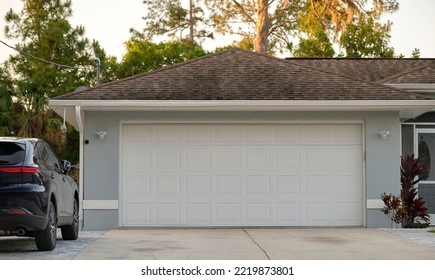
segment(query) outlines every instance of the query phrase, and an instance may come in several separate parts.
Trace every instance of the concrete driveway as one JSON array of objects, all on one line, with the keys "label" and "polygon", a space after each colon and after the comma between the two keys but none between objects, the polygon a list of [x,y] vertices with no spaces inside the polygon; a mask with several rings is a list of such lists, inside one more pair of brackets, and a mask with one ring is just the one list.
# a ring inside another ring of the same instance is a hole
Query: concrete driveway
[{"label": "concrete driveway", "polygon": [[[175,229],[153,230],[119,230],[109,231],[78,253],[73,259],[90,260],[113,259],[117,260],[130,259],[187,260],[192,259],[219,260],[242,259],[246,260],[253,259],[259,260],[263,259],[284,260],[292,259],[297,260],[359,260],[382,259],[388,260],[411,259],[424,259],[435,260],[435,247],[428,245],[423,245],[409,239],[397,235],[389,231],[374,229],[352,228],[334,228],[328,229],[317,228],[313,229]],[[428,234],[426,238],[433,238],[435,245],[435,234],[422,231],[418,232]]]},{"label": "concrete driveway", "polygon": [[293,260],[362,260],[380,259],[382,260],[423,259],[435,260],[435,234],[420,230],[387,230],[356,228],[312,228],[310,229],[145,229],[131,229],[115,230],[104,232],[81,232],[79,239],[75,241],[63,241],[58,238],[58,244],[55,250],[51,252],[37,252],[33,239],[21,238],[0,238],[0,259],[66,259],[89,260],[123,260],[127,259],[146,260],[150,259],[165,260],[189,260],[193,259],[214,260],[226,260],[235,259],[248,260],[252,259]]}]

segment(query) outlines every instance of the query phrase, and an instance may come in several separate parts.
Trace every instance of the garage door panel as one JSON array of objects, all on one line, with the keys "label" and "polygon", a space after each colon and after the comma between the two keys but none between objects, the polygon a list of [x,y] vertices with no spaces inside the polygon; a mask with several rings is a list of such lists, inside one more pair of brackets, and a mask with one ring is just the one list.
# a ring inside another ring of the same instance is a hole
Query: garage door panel
[{"label": "garage door panel", "polygon": [[287,124],[283,125],[275,125],[274,128],[274,138],[276,143],[281,144],[290,144],[294,145],[301,144],[302,142],[301,125],[295,124]]},{"label": "garage door panel", "polygon": [[123,142],[126,144],[132,145],[137,144],[141,145],[151,143],[151,126],[147,125],[139,124],[131,124],[123,127]]},{"label": "garage door panel", "polygon": [[246,161],[246,168],[270,168],[271,166],[271,149],[269,148],[257,147],[249,147],[245,149],[246,157],[245,155]]},{"label": "garage door panel", "polygon": [[122,125],[121,168],[121,226],[297,226],[319,226],[362,225],[363,218],[361,125],[351,124],[145,124]]},{"label": "garage door panel", "polygon": [[155,220],[156,224],[161,225],[180,225],[181,223],[181,207],[180,203],[156,203],[154,204],[155,212]]},{"label": "garage door panel", "polygon": [[156,168],[161,169],[168,169],[166,168],[173,169],[179,169],[181,166],[181,150],[177,148],[173,148],[167,147],[169,148],[157,148],[156,151]]},{"label": "garage door panel", "polygon": [[275,203],[274,205],[275,209],[274,214],[275,212],[275,223],[277,223],[283,225],[300,225],[301,219],[301,203],[299,202],[281,202],[279,203]]},{"label": "garage door panel", "polygon": [[277,175],[279,176],[275,176],[275,180],[276,194],[279,195],[301,195],[301,176],[289,176]]},{"label": "garage door panel", "polygon": [[331,218],[331,203],[329,202],[321,202],[321,200],[317,202],[306,202],[304,205],[305,219],[309,225],[312,225],[316,223],[323,225],[326,223],[330,224]]},{"label": "garage door panel", "polygon": [[141,197],[143,198],[150,197],[152,193],[151,192],[151,177],[149,176],[130,176],[124,179],[124,185],[126,190],[125,193],[125,198],[129,200],[132,199],[136,199]]},{"label": "garage door panel", "polygon": [[320,144],[331,143],[332,141],[332,137],[331,129],[332,129],[330,125],[322,125],[308,124],[310,125],[305,125],[302,127],[304,144]]},{"label": "garage door panel", "polygon": [[221,170],[224,169],[236,169],[234,168],[240,169],[242,165],[241,162],[242,162],[241,157],[241,152],[240,148],[233,147],[227,148],[222,147],[218,147],[216,148],[215,149],[215,157],[216,165],[217,169]]},{"label": "garage door panel", "polygon": [[171,196],[175,195],[176,196],[180,196],[181,194],[181,177],[179,176],[157,176],[156,178],[155,189],[154,193],[158,196]]},{"label": "garage door panel", "polygon": [[336,195],[337,194],[346,194],[350,197],[354,197],[358,194],[359,194],[361,190],[360,189],[361,185],[360,185],[362,178],[358,175],[341,175],[339,176],[332,176],[332,185],[334,186]]},{"label": "garage door panel", "polygon": [[211,152],[210,148],[206,147],[189,147],[185,148],[185,160],[186,160],[185,164],[185,168],[206,169],[212,168],[211,167]]},{"label": "garage door panel", "polygon": [[232,144],[241,143],[242,135],[241,131],[241,127],[238,125],[220,125],[214,127],[215,135],[215,142],[218,144]]},{"label": "garage door panel", "polygon": [[355,125],[350,125],[342,124],[340,125],[334,125],[333,128],[333,142],[335,143],[346,144],[351,144],[360,145],[362,142],[362,132],[360,127]]},{"label": "garage door panel", "polygon": [[211,142],[212,140],[212,134],[211,127],[206,125],[197,125],[193,126],[187,126],[185,131],[185,135],[186,143],[201,144],[207,144]]},{"label": "garage door panel", "polygon": [[216,202],[215,205],[215,220],[214,222],[218,225],[241,225],[241,202]]},{"label": "garage door panel", "polygon": [[305,184],[304,188],[305,190],[305,194],[309,196],[320,195],[329,195],[331,192],[331,187],[330,176],[319,176],[315,175],[317,176],[305,176],[304,179]]},{"label": "garage door panel", "polygon": [[236,197],[240,196],[242,192],[242,183],[241,176],[225,175],[215,176],[215,195],[220,196],[224,195],[228,195]]},{"label": "garage door panel", "polygon": [[246,176],[245,179],[245,183],[244,194],[249,196],[250,195],[258,195],[262,196],[267,195],[271,195],[271,187],[270,176]]},{"label": "garage door panel", "polygon": [[327,170],[330,168],[331,164],[331,153],[328,147],[318,147],[320,148],[311,147],[309,148],[304,148],[305,167],[307,170],[314,169],[318,169]]},{"label": "garage door panel", "polygon": [[269,125],[248,125],[244,127],[243,126],[242,132],[245,137],[244,136],[245,143],[258,143],[262,142],[268,145],[271,141],[271,126]]},{"label": "garage door panel", "polygon": [[211,222],[211,216],[212,218],[211,211],[211,204],[209,203],[192,202],[192,203],[189,202],[185,204],[185,220],[186,224],[197,225],[209,225]]},{"label": "garage door panel", "polygon": [[163,144],[166,143],[180,143],[182,137],[181,132],[181,127],[177,125],[159,125],[155,126],[155,143]]},{"label": "garage door panel", "polygon": [[141,226],[145,224],[152,224],[153,222],[151,218],[151,203],[137,202],[133,203],[129,203],[125,205],[123,213],[125,223],[131,226]]},{"label": "garage door panel", "polygon": [[210,176],[186,176],[185,179],[185,195],[188,196],[210,196],[211,194],[211,180]]},{"label": "garage door panel", "polygon": [[143,146],[138,146],[140,147],[132,146],[134,147],[129,147],[125,149],[124,156],[124,170],[132,172],[136,171],[141,172],[146,171],[151,168],[152,163],[151,160],[151,150]]},{"label": "garage door panel", "polygon": [[303,164],[302,163],[301,151],[300,148],[278,148],[274,149],[274,163],[275,161],[274,167],[278,168],[289,169],[301,169]]},{"label": "garage door panel", "polygon": [[245,219],[245,223],[248,225],[269,225],[271,222],[271,203],[252,202],[250,203],[245,203],[244,205]]},{"label": "garage door panel", "polygon": [[338,223],[348,224],[353,225],[358,225],[359,221],[354,217],[357,217],[362,214],[362,207],[361,203],[357,202],[355,203],[343,202],[341,203],[335,203],[333,207],[334,215],[334,216]]},{"label": "garage door panel", "polygon": [[332,155],[333,153],[334,159],[332,162],[332,167],[336,169],[342,170],[345,172],[352,171],[357,172],[361,167],[361,161],[362,155],[360,147],[350,147],[348,148],[336,148],[331,150]]}]

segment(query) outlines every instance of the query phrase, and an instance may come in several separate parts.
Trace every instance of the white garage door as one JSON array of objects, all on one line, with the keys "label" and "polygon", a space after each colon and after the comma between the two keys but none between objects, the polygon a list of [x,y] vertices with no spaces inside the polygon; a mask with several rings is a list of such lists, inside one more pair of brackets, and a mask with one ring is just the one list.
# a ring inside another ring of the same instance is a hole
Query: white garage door
[{"label": "white garage door", "polygon": [[359,124],[125,124],[122,128],[121,161],[121,226],[349,226],[359,226],[363,225],[362,146],[362,130]]}]

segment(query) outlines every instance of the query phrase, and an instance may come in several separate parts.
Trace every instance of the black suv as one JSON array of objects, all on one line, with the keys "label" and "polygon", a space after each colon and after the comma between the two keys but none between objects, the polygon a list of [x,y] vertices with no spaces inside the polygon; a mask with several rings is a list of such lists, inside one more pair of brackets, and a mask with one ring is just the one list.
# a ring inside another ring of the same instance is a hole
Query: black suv
[{"label": "black suv", "polygon": [[38,250],[44,251],[53,250],[56,245],[57,226],[61,228],[62,238],[66,240],[77,240],[79,230],[79,193],[77,184],[68,174],[71,164],[67,161],[60,162],[50,146],[41,139],[32,139],[0,137],[0,235],[34,236]]}]

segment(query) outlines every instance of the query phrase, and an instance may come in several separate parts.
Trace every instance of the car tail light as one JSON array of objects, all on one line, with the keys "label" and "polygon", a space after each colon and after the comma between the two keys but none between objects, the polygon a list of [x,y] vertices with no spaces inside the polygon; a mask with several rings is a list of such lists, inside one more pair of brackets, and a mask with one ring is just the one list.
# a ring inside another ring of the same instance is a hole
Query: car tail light
[{"label": "car tail light", "polygon": [[23,208],[1,208],[0,211],[1,212],[5,213],[3,214],[18,215],[26,215],[33,214],[27,210]]},{"label": "car tail light", "polygon": [[6,173],[40,173],[40,172],[39,168],[31,167],[3,167],[5,168],[0,168],[0,171],[2,171]]}]

